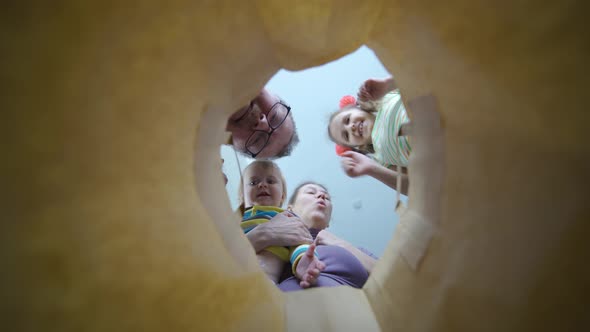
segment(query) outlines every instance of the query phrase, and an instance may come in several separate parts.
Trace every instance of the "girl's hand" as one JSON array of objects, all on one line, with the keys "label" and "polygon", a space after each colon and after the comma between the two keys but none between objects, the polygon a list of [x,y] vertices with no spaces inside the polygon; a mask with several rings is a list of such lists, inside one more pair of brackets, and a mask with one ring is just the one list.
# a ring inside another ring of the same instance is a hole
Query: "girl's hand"
[{"label": "girl's hand", "polygon": [[352,151],[347,151],[341,154],[341,162],[342,168],[349,177],[357,177],[363,175],[370,175],[371,172],[375,165],[378,165],[378,163],[372,159],[360,153]]},{"label": "girl's hand", "polygon": [[375,101],[381,99],[384,95],[393,90],[397,89],[397,86],[392,77],[384,79],[367,79],[359,89],[358,96],[359,101]]}]

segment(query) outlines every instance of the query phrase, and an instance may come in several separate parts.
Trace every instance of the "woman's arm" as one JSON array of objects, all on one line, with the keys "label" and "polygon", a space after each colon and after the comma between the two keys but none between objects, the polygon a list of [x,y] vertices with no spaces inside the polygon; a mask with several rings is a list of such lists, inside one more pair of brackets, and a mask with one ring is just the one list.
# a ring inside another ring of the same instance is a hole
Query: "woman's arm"
[{"label": "woman's arm", "polygon": [[246,234],[248,239],[257,253],[270,246],[290,246],[313,243],[313,239],[304,223],[292,213],[287,211],[278,214],[268,222],[259,225]]},{"label": "woman's arm", "polygon": [[348,242],[338,237],[330,232],[326,230],[321,230],[318,234],[316,238],[316,243],[319,245],[332,245],[339,246],[347,250],[357,258],[370,274],[377,260]]},{"label": "woman's arm", "polygon": [[[398,172],[388,168],[380,164],[374,160],[360,153],[352,151],[347,151],[341,154],[342,159],[341,162],[343,168],[347,175],[351,177],[357,177],[361,175],[369,175],[395,190],[398,190],[397,185],[397,178]],[[398,189],[401,194],[407,195],[409,184],[408,175],[402,172],[401,177],[402,177],[401,188]]]}]

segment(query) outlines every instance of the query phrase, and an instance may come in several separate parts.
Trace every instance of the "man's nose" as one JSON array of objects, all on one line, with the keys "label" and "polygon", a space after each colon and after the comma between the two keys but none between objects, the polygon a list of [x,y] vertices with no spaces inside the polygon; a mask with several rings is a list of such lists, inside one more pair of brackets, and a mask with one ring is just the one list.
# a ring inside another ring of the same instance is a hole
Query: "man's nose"
[{"label": "man's nose", "polygon": [[264,113],[260,113],[256,124],[254,129],[257,130],[265,131],[269,131],[270,129],[270,127],[268,123],[268,120],[265,114]]}]

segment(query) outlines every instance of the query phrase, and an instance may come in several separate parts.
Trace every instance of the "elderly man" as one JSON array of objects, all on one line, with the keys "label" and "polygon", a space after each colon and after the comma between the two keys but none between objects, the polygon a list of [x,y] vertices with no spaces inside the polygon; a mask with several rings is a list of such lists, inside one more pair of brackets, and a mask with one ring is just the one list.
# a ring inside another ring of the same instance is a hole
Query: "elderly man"
[{"label": "elderly man", "polygon": [[225,129],[232,134],[230,142],[236,150],[241,152],[252,158],[268,158],[273,159],[289,155],[294,147],[298,142],[298,138],[294,121],[291,112],[291,108],[276,96],[263,89],[250,103],[233,114],[229,118]]}]

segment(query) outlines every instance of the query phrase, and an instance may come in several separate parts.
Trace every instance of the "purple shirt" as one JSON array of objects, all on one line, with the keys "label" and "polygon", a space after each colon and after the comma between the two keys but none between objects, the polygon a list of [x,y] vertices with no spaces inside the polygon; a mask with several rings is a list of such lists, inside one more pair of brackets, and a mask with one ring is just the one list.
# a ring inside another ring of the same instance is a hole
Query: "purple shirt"
[{"label": "purple shirt", "polygon": [[[314,287],[333,287],[342,285],[346,285],[358,288],[362,288],[368,278],[368,273],[360,261],[351,253],[342,247],[329,245],[321,245],[317,247],[316,251],[319,256],[320,260],[326,264],[326,268],[320,274]],[[287,291],[303,290],[299,285],[299,280],[291,273],[287,273],[281,280],[279,287],[282,291]],[[310,232],[314,238],[319,233],[311,228]],[[374,255],[361,248],[358,248],[372,257],[376,258]],[[286,270],[291,271],[290,265]]]}]

